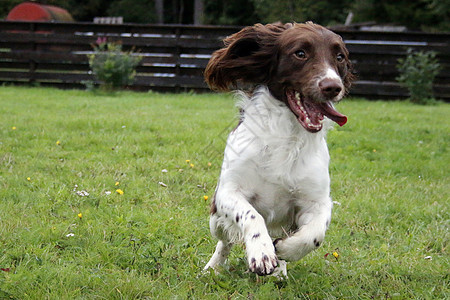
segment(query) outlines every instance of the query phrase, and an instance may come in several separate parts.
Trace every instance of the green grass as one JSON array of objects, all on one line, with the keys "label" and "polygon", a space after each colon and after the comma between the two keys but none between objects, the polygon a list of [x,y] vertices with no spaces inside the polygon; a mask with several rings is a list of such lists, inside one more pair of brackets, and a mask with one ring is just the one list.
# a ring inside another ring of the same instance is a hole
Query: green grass
[{"label": "green grass", "polygon": [[[175,298],[290,299],[365,299],[394,298],[449,299],[449,257],[447,248],[449,219],[449,167],[450,105],[419,106],[404,102],[373,102],[348,98],[338,109],[349,116],[348,124],[329,133],[328,140],[331,155],[332,197],[341,204],[334,207],[333,220],[323,246],[298,262],[288,264],[289,279],[281,282],[247,273],[243,247],[235,247],[220,274],[201,274],[201,270],[214,250],[215,242],[209,234],[208,221],[209,201],[204,200],[205,195],[212,197],[218,176],[227,132],[235,123],[236,110],[231,97],[222,95],[163,94],[122,92],[112,95],[39,88],[1,87],[0,92],[0,294],[0,299],[108,299]],[[88,192],[90,196],[78,196],[74,190],[75,185]],[[332,256],[333,251],[339,254],[338,260]],[[124,191],[123,195],[116,193],[116,188]]]}]

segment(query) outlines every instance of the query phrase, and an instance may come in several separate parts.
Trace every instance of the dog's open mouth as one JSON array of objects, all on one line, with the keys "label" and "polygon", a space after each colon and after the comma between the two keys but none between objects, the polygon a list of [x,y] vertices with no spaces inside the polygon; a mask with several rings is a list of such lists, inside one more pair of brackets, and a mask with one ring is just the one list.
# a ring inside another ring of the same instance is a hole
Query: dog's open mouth
[{"label": "dog's open mouth", "polygon": [[327,117],[341,126],[347,123],[347,117],[335,110],[331,102],[332,101],[316,102],[311,100],[304,96],[300,93],[294,90],[287,90],[286,93],[288,103],[291,109],[295,114],[300,124],[307,130],[311,132],[317,132],[322,129],[325,115]]}]

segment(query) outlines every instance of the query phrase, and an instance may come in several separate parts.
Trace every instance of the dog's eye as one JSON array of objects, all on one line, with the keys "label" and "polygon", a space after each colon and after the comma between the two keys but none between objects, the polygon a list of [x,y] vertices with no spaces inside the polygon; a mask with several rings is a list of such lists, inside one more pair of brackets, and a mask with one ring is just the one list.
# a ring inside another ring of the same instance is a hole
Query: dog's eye
[{"label": "dog's eye", "polygon": [[336,58],[338,62],[340,62],[344,61],[345,57],[344,54],[340,54],[342,53],[338,54]]},{"label": "dog's eye", "polygon": [[303,59],[307,58],[306,57],[306,54],[304,50],[299,50],[295,52],[295,54],[298,58]]}]

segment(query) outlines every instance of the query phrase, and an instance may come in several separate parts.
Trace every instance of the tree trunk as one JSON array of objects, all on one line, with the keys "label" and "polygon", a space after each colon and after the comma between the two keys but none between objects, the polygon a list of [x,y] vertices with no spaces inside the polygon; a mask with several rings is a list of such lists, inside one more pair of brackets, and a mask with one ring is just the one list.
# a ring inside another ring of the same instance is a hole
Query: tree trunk
[{"label": "tree trunk", "polygon": [[159,24],[163,24],[164,22],[164,0],[155,0],[155,10],[157,17],[157,23]]},{"label": "tree trunk", "polygon": [[199,25],[203,24],[204,13],[204,9],[203,0],[195,0],[194,5],[194,23],[195,25]]}]

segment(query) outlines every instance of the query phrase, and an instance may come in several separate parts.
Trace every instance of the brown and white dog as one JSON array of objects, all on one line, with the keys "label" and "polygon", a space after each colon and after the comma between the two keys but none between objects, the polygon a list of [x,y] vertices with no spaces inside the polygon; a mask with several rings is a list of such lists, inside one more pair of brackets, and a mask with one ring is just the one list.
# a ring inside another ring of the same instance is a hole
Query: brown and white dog
[{"label": "brown and white dog", "polygon": [[298,260],[319,246],[323,240],[331,219],[332,201],[330,197],[329,156],[325,136],[333,121],[342,126],[347,122],[347,117],[335,110],[334,105],[346,94],[353,78],[347,50],[341,37],[322,26],[308,22],[304,24],[291,23],[262,25],[258,24],[245,28],[224,40],[225,46],[213,54],[205,71],[205,80],[212,89],[226,91],[237,89],[238,85],[247,84],[255,87],[251,93],[238,92],[241,117],[238,127],[229,134],[221,174],[211,208],[210,227],[212,235],[219,240],[215,252],[204,269],[213,268],[225,261],[233,244],[239,241],[245,242],[248,265],[251,271],[260,275],[268,275],[274,272],[286,274],[284,260],[293,261]]}]

